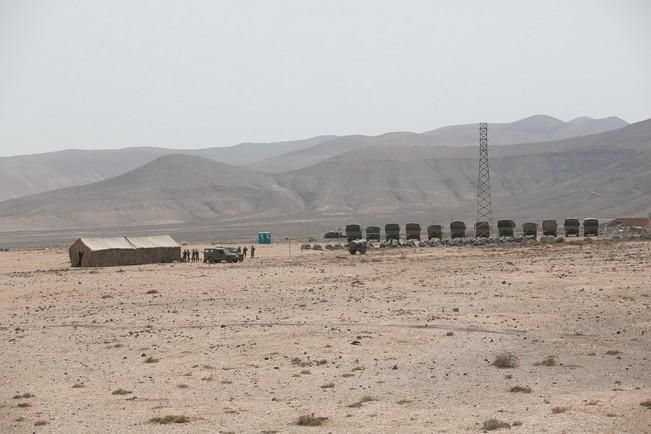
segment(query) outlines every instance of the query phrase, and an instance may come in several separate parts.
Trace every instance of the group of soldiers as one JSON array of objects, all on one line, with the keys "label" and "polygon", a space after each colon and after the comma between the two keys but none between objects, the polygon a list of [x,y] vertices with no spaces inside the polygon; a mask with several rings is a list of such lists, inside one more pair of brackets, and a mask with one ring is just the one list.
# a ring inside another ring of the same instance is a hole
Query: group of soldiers
[{"label": "group of soldiers", "polygon": [[[245,259],[249,250],[245,245],[243,248],[239,247],[237,249],[238,254],[242,254],[242,258]],[[250,253],[250,257],[252,260],[255,256],[255,246],[251,244]]]},{"label": "group of soldiers", "polygon": [[[200,253],[199,249],[184,249],[182,252],[182,262],[201,262]],[[240,256],[241,260],[245,259],[250,251],[250,257],[252,260],[255,255],[255,246],[251,244],[250,250],[246,246],[242,247],[237,247],[236,251]]]},{"label": "group of soldiers", "polygon": [[183,262],[200,262],[200,254],[198,249],[194,249],[190,250],[188,249],[184,249],[182,253],[182,256]]}]

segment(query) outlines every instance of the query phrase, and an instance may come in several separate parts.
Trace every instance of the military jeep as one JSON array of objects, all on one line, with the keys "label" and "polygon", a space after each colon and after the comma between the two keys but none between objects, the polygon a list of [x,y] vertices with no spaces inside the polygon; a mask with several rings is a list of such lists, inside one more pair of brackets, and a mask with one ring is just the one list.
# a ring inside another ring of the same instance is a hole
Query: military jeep
[{"label": "military jeep", "polygon": [[354,240],[349,242],[348,245],[349,254],[354,255],[357,253],[364,254],[366,254],[367,250],[368,244],[367,240],[363,239],[357,239],[359,240]]},{"label": "military jeep", "polygon": [[228,248],[205,248],[203,254],[205,263],[217,263],[224,262],[235,263],[241,260],[241,255],[235,250]]}]

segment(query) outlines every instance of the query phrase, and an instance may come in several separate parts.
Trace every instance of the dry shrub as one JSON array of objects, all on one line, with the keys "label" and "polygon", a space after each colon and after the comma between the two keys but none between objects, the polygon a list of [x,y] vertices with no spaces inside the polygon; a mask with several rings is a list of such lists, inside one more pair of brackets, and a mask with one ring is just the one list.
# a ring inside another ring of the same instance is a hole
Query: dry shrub
[{"label": "dry shrub", "polygon": [[44,420],[39,420],[34,423],[34,426],[43,426],[48,424],[48,422]]},{"label": "dry shrub", "polygon": [[112,395],[124,395],[131,394],[132,392],[128,390],[121,388],[115,389],[117,390],[112,391]]},{"label": "dry shrub", "polygon": [[563,407],[557,406],[559,407],[553,407],[552,410],[552,414],[558,414],[565,413],[568,409],[567,407]]},{"label": "dry shrub", "polygon": [[151,363],[155,363],[159,362],[159,359],[152,357],[154,356],[148,356],[144,361],[144,363],[151,364]]},{"label": "dry shrub", "polygon": [[641,406],[651,409],[651,398],[640,403]]},{"label": "dry shrub", "polygon": [[301,358],[297,357],[293,357],[291,360],[291,364],[295,366],[302,367],[306,367],[311,365],[310,363],[302,360]]},{"label": "dry shrub", "polygon": [[186,423],[190,422],[190,418],[184,415],[167,415],[163,417],[154,417],[149,420],[150,423],[164,424],[179,423]]},{"label": "dry shrub", "polygon": [[325,417],[315,416],[313,412],[312,414],[308,415],[302,415],[297,419],[296,424],[300,426],[320,426],[329,418]]},{"label": "dry shrub", "polygon": [[85,386],[85,385],[81,383],[77,383],[73,385],[72,388],[84,388]]},{"label": "dry shrub", "polygon": [[24,393],[22,394],[18,394],[13,396],[12,398],[15,399],[27,399],[35,397],[36,396],[30,393]]},{"label": "dry shrub", "polygon": [[30,407],[31,405],[30,403],[24,402],[20,402],[22,403],[18,403],[17,406],[19,408],[23,408]]},{"label": "dry shrub", "polygon": [[348,405],[346,406],[349,408],[359,408],[363,405],[361,404],[368,402],[375,401],[375,398],[372,397],[368,395],[364,395],[360,400],[355,402]]},{"label": "dry shrub", "polygon": [[483,430],[488,431],[492,431],[507,428],[505,429],[510,429],[511,427],[512,426],[508,423],[494,418],[492,418],[485,421],[484,420],[483,426]]},{"label": "dry shrub", "polygon": [[515,386],[510,389],[510,392],[517,393],[531,393],[531,388],[527,386]]},{"label": "dry shrub", "polygon": [[498,368],[503,369],[507,369],[514,368],[518,366],[518,359],[516,355],[509,352],[498,354],[492,364]]},{"label": "dry shrub", "polygon": [[320,386],[323,389],[330,388],[334,388],[335,386],[335,384],[331,382],[329,383],[327,383]]},{"label": "dry shrub", "polygon": [[535,362],[533,366],[545,366],[547,367],[556,366],[557,364],[556,358],[553,356],[549,356],[539,362]]}]

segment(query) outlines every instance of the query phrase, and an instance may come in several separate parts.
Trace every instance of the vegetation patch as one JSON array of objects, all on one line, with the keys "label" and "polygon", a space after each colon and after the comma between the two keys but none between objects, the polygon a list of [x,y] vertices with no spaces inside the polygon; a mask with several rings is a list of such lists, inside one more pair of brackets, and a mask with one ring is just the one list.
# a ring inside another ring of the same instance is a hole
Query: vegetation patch
[{"label": "vegetation patch", "polygon": [[190,418],[184,415],[167,415],[163,417],[154,417],[149,420],[150,423],[161,424],[184,423],[190,423]]},{"label": "vegetation patch", "polygon": [[492,364],[496,367],[502,369],[509,369],[517,367],[519,363],[516,355],[510,352],[506,352],[497,355],[494,360]]},{"label": "vegetation patch", "polygon": [[544,366],[549,367],[556,366],[558,363],[555,357],[553,356],[549,356],[539,362],[535,362],[534,365],[537,366]]},{"label": "vegetation patch", "polygon": [[527,386],[515,386],[510,389],[510,392],[517,393],[531,393],[531,388]]},{"label": "vegetation patch", "polygon": [[368,395],[365,395],[359,400],[355,402],[348,405],[346,406],[349,408],[360,408],[364,403],[374,401],[376,399]]},{"label": "vegetation patch", "polygon": [[317,416],[313,413],[309,415],[302,415],[297,419],[296,424],[300,426],[321,426],[329,419],[326,417]]},{"label": "vegetation patch", "polygon": [[291,360],[291,364],[294,366],[302,367],[306,367],[311,365],[310,363],[302,360],[301,358],[297,357],[293,357]]},{"label": "vegetation patch", "polygon": [[122,388],[115,389],[117,390],[112,391],[112,395],[125,395],[130,394],[133,392]]},{"label": "vegetation patch", "polygon": [[503,429],[510,429],[511,427],[512,426],[508,423],[494,418],[492,418],[485,421],[484,420],[483,426],[483,430],[486,431],[491,431]]},{"label": "vegetation patch", "polygon": [[18,394],[13,396],[12,398],[15,399],[27,399],[35,397],[36,396],[30,393],[24,393],[22,394]]}]

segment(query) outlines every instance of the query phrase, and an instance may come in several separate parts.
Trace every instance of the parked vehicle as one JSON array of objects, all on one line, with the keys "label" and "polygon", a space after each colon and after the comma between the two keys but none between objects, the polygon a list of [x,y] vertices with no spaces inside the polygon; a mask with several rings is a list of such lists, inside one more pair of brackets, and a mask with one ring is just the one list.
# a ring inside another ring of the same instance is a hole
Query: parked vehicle
[{"label": "parked vehicle", "polygon": [[346,226],[345,231],[346,229],[346,237],[348,242],[355,240],[358,240],[363,238],[362,230],[360,225],[355,224],[351,224]]},{"label": "parked vehicle", "polygon": [[428,239],[429,240],[436,238],[440,240],[443,238],[442,227],[441,225],[431,225],[427,227]]},{"label": "parked vehicle", "polygon": [[580,223],[578,219],[566,219],[564,222],[565,236],[568,237],[571,235],[578,237],[579,235]]},{"label": "parked vehicle", "polygon": [[242,255],[235,250],[230,248],[205,248],[203,254],[205,264],[206,263],[216,263],[223,262],[236,263],[242,259]]},{"label": "parked vehicle", "polygon": [[485,221],[475,222],[475,237],[478,238],[489,238],[490,236],[490,226],[488,222]]},{"label": "parked vehicle", "polygon": [[355,255],[356,253],[365,254],[366,254],[367,250],[368,243],[366,240],[360,239],[361,240],[356,240],[348,242],[348,248],[349,252],[351,255]]},{"label": "parked vehicle", "polygon": [[466,234],[466,226],[464,222],[460,221],[454,221],[450,224],[451,236],[452,239],[457,238],[465,238]]},{"label": "parked vehicle", "polygon": [[387,241],[396,240],[400,241],[400,228],[399,224],[391,224],[391,223],[385,225],[385,236]]},{"label": "parked vehicle", "polygon": [[366,239],[370,241],[372,240],[377,241],[381,241],[381,236],[380,232],[381,230],[379,226],[367,226],[366,229]]},{"label": "parked vehicle", "polygon": [[599,223],[598,219],[592,218],[587,218],[583,220],[584,233],[584,237],[594,236],[598,236],[599,234]]},{"label": "parked vehicle", "polygon": [[558,225],[556,221],[557,220],[543,220],[542,225],[543,235],[546,236],[552,236],[556,237],[557,235],[557,231]]},{"label": "parked vehicle", "polygon": [[406,240],[420,240],[421,236],[421,229],[420,224],[416,223],[407,223],[406,226]]},{"label": "parked vehicle", "polygon": [[497,223],[499,237],[513,237],[514,235],[514,229],[516,225],[514,221],[512,220],[499,220]]},{"label": "parked vehicle", "polygon": [[537,238],[538,225],[535,223],[527,222],[529,223],[525,223],[522,225],[523,235],[525,237],[532,237]]}]

